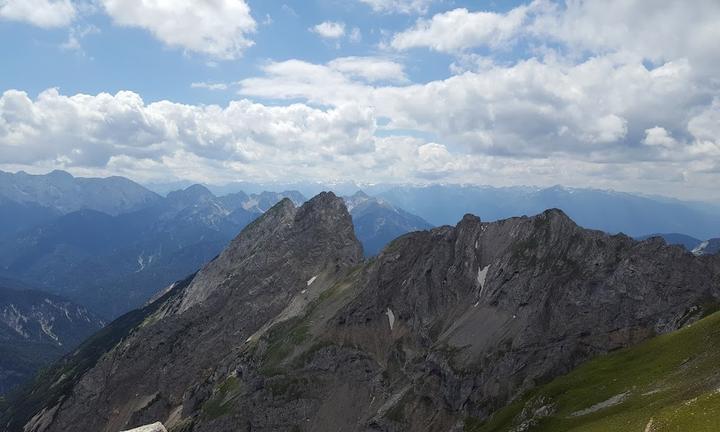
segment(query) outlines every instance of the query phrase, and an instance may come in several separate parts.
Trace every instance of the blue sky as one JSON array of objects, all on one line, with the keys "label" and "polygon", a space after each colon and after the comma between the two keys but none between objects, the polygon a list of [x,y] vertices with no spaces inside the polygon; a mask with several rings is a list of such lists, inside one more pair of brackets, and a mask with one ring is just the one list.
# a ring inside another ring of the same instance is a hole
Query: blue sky
[{"label": "blue sky", "polygon": [[[214,92],[190,87],[197,82],[228,83],[258,74],[260,66],[268,61],[301,58],[310,62],[326,62],[341,56],[365,56],[379,53],[377,45],[387,39],[380,32],[405,29],[414,23],[419,15],[396,13],[374,13],[371,7],[361,2],[335,0],[248,1],[253,18],[258,22],[257,30],[252,36],[254,45],[243,52],[242,58],[221,60],[177,48],[170,48],[144,29],[113,25],[112,19],[101,12],[88,13],[73,24],[79,33],[92,26],[93,30],[79,40],[81,46],[77,49],[62,48],[70,36],[70,28],[43,29],[27,23],[7,20],[0,24],[0,52],[4,60],[0,84],[1,88],[17,88],[35,94],[52,87],[58,87],[64,94],[111,92],[130,90],[137,92],[148,102],[168,99],[185,103],[225,104],[236,97],[232,92]],[[410,78],[417,83],[448,77],[452,55],[431,53],[425,50],[416,50],[409,54],[392,54],[403,58]],[[326,40],[307,30],[324,21],[343,22],[349,31],[356,27],[361,30],[362,39],[356,43],[343,37],[340,41]],[[428,13],[463,7],[481,10],[507,10],[523,2],[515,1],[492,2],[484,1],[443,1],[429,5]]]},{"label": "blue sky", "polygon": [[185,180],[219,184],[236,181],[341,181],[407,183],[448,183],[596,187],[720,202],[720,82],[720,53],[713,46],[720,36],[720,5],[716,1],[584,0],[580,1],[326,0],[294,1],[0,0],[0,170],[40,172],[58,168],[80,175],[123,175],[145,182]]}]

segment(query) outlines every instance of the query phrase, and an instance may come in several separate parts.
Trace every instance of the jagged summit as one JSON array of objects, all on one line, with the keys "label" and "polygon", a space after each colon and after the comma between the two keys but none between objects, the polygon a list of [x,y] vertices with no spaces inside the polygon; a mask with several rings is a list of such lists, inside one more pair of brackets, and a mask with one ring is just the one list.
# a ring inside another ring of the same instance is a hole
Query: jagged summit
[{"label": "jagged summit", "polygon": [[309,278],[328,267],[346,267],[358,264],[362,256],[362,247],[355,237],[351,218],[342,200],[330,192],[323,192],[297,208],[289,198],[284,198],[239,234],[219,257],[202,269],[185,293],[179,311],[184,311],[205,300],[214,292],[234,283],[234,279],[238,274],[238,263],[255,268],[267,268],[266,272],[273,272],[282,267],[294,265],[292,272],[306,274]]}]

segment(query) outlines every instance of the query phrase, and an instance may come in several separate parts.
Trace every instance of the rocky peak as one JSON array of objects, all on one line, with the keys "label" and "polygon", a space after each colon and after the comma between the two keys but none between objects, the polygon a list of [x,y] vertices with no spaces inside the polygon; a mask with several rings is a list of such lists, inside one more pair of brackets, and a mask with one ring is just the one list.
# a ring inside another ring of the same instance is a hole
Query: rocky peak
[{"label": "rocky peak", "polygon": [[268,273],[277,272],[280,267],[287,267],[292,274],[302,274],[301,278],[309,279],[324,269],[346,267],[358,264],[362,259],[362,247],[354,234],[352,220],[342,200],[330,192],[322,192],[297,209],[290,198],[282,199],[238,235],[220,256],[201,270],[186,292],[179,311],[184,311],[208,298],[213,292],[232,285],[241,270],[252,263],[256,269],[261,267]]}]

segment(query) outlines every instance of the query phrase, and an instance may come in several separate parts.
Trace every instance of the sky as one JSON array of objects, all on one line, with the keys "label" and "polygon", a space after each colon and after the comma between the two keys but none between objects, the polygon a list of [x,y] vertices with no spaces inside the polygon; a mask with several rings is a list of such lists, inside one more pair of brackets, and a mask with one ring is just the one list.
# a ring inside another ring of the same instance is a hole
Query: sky
[{"label": "sky", "polygon": [[148,184],[183,180],[206,183],[297,181],[424,184],[435,183],[590,187],[720,202],[720,4],[717,0],[569,0],[565,1],[347,0],[0,0],[0,170],[40,173],[59,168],[81,176],[122,175]]}]

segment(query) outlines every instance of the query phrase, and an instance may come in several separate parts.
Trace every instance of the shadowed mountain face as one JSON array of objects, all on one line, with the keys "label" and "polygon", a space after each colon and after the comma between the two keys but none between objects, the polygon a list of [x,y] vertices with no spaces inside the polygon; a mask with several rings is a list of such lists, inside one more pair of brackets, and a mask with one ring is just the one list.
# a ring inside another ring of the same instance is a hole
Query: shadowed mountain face
[{"label": "shadowed mountain face", "polygon": [[300,430],[325,431],[348,430],[462,430],[466,418],[483,419],[525,390],[565,372],[592,356],[632,344],[693,322],[716,303],[720,290],[720,263],[716,257],[699,257],[655,239],[643,242],[582,229],[560,211],[487,223],[467,214],[457,225],[408,234],[394,241],[373,260],[361,262],[362,251],[343,201],[331,194],[321,194],[298,208],[285,199],[243,230],[224,252],[192,278],[174,286],[161,299],[118,320],[38,380],[35,386],[12,400],[1,421],[11,431],[49,432],[71,430],[115,431],[162,421],[170,431]]},{"label": "shadowed mountain face", "polygon": [[0,284],[0,395],[6,394],[16,386],[22,384],[35,375],[38,369],[49,364],[74,348],[83,340],[101,328],[104,323],[83,307],[57,296],[32,290],[14,289],[8,286],[9,281],[3,280]]}]

